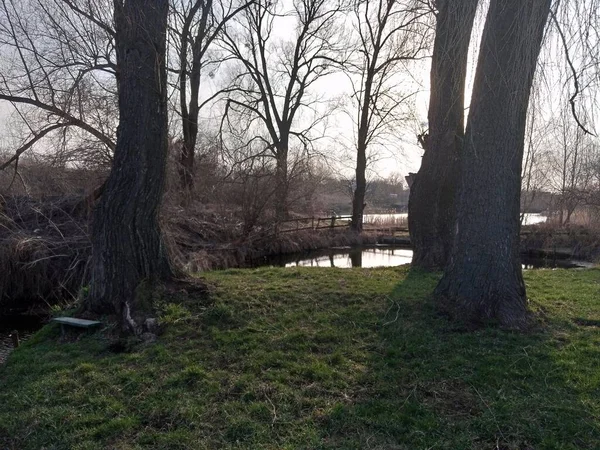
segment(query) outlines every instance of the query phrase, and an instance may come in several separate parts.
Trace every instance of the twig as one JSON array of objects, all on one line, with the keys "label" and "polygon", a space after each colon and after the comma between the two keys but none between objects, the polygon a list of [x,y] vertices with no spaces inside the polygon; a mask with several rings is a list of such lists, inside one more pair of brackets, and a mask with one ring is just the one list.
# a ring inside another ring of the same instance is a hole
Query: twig
[{"label": "twig", "polygon": [[584,133],[595,137],[596,135],[588,130],[580,121],[576,111],[575,101],[580,92],[579,82],[577,72],[571,59],[566,38],[555,14],[551,9],[550,13],[551,17],[557,28],[565,53],[566,59],[573,76],[575,91],[569,99],[572,114],[578,126]]},{"label": "twig", "polygon": [[394,305],[395,304],[397,308],[396,311],[396,315],[394,319],[390,321],[384,323],[382,326],[386,326],[391,324],[397,321],[399,317],[400,305],[394,300],[392,300],[392,304],[393,303],[388,309],[384,317],[387,317],[388,314]]}]

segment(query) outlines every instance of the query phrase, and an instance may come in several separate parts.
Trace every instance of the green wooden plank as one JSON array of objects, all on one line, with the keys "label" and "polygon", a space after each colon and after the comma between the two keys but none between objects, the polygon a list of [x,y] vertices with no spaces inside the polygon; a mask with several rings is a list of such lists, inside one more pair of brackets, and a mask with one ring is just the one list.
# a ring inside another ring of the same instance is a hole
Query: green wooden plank
[{"label": "green wooden plank", "polygon": [[81,319],[74,318],[68,317],[59,317],[51,319],[54,322],[59,323],[63,325],[67,325],[84,328],[88,328],[96,326],[101,325],[101,322],[97,321]]}]

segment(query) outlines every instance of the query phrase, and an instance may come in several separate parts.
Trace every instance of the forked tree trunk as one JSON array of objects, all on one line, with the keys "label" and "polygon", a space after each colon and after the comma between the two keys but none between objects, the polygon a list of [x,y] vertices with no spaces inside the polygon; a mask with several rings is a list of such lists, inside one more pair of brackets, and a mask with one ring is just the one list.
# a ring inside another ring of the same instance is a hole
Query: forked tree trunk
[{"label": "forked tree trunk", "polygon": [[527,324],[526,294],[519,255],[519,214],[522,165],[526,119],[530,91],[546,23],[549,14],[551,0],[491,0],[483,36],[463,150],[461,185],[457,202],[457,230],[449,264],[436,290],[437,298],[457,318],[477,325],[491,320],[506,328],[524,328]]},{"label": "forked tree trunk", "polygon": [[408,219],[410,236],[413,249],[412,266],[428,270],[442,269],[446,264],[451,247],[455,220],[455,199],[458,183],[459,159],[464,133],[464,106],[465,84],[469,44],[478,0],[442,0],[437,2],[438,10],[435,41],[432,60],[430,101],[428,117],[429,123],[429,135],[422,142],[425,151],[419,172],[415,176],[410,190]]},{"label": "forked tree trunk", "polygon": [[171,269],[161,236],[158,213],[163,191],[167,153],[167,114],[165,53],[168,0],[123,0],[115,2],[115,18],[119,89],[119,104],[120,118],[113,166],[94,216],[92,235],[91,290],[84,306],[92,312],[118,314],[128,326],[135,328],[126,318],[129,314],[133,317],[139,306],[136,302],[136,289],[143,280],[165,279],[171,276]]}]

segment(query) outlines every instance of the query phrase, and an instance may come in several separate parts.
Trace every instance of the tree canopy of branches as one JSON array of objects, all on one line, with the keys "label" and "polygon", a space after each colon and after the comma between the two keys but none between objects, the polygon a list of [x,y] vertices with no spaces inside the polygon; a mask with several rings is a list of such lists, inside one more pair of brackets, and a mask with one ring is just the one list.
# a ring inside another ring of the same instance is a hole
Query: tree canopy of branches
[{"label": "tree canopy of branches", "polygon": [[58,135],[62,139],[69,142],[70,154],[61,155],[64,162],[77,160],[92,164],[108,164],[115,148],[116,116],[116,98],[114,32],[111,27],[112,20],[107,14],[112,8],[102,2],[78,2],[74,0],[33,0],[29,1],[1,0],[0,5],[0,102],[11,104],[17,115],[28,131],[10,159],[0,164],[1,170],[18,161],[19,156],[44,138]]},{"label": "tree canopy of branches", "polygon": [[[334,0],[294,0],[291,11],[286,11],[276,2],[257,0],[224,28],[223,48],[227,49],[237,62],[230,90],[234,91],[227,100],[224,122],[229,125],[239,121],[251,134],[248,140],[249,145],[257,140],[261,142],[261,154],[270,156],[275,159],[276,171],[276,218],[281,221],[287,216],[289,150],[295,143],[308,152],[313,144],[310,133],[327,114],[321,110],[318,97],[310,93],[311,88],[323,77],[333,72],[339,60],[340,30],[336,24],[336,17],[342,6]],[[279,27],[286,25],[286,35],[293,28],[292,38],[283,38],[276,35],[276,21]]]},{"label": "tree canopy of branches", "polygon": [[171,42],[178,56],[177,60],[178,66],[170,69],[178,74],[177,88],[179,95],[179,108],[178,112],[181,118],[182,142],[179,160],[180,181],[182,188],[189,190],[193,187],[194,177],[194,163],[198,132],[198,119],[201,108],[212,101],[222,92],[210,96],[206,99],[201,99],[200,88],[202,72],[208,66],[220,66],[223,62],[223,55],[219,54],[220,58],[207,60],[207,53],[222,29],[229,20],[249,6],[251,2],[238,2],[234,0],[171,0],[171,23],[170,29]]}]

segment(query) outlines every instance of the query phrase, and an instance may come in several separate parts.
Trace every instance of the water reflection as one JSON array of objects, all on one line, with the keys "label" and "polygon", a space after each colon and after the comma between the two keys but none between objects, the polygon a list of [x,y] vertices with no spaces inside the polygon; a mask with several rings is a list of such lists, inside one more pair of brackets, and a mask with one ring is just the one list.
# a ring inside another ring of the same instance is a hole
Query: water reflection
[{"label": "water reflection", "polygon": [[25,341],[36,331],[43,325],[44,317],[23,315],[13,315],[0,318],[0,365],[4,362],[14,347],[11,335],[13,332],[17,330],[21,344]]},{"label": "water reflection", "polygon": [[[384,267],[392,267],[411,263],[413,253],[411,249],[386,247],[366,248],[351,248],[347,247],[290,255],[283,255],[254,262],[255,266],[308,267],[331,267],[344,268],[361,267],[365,268]],[[549,258],[545,259],[522,257],[522,266],[525,270],[541,268],[573,268],[594,266],[589,263]]]},{"label": "water reflection", "polygon": [[330,267],[345,268],[358,267],[369,268],[385,266],[397,266],[410,263],[412,259],[412,250],[406,249],[396,249],[390,248],[382,249],[378,248],[368,249],[355,248],[337,252],[333,249],[326,254],[306,255],[298,256],[293,260],[289,260],[283,264],[286,267],[300,266],[317,267]]}]

